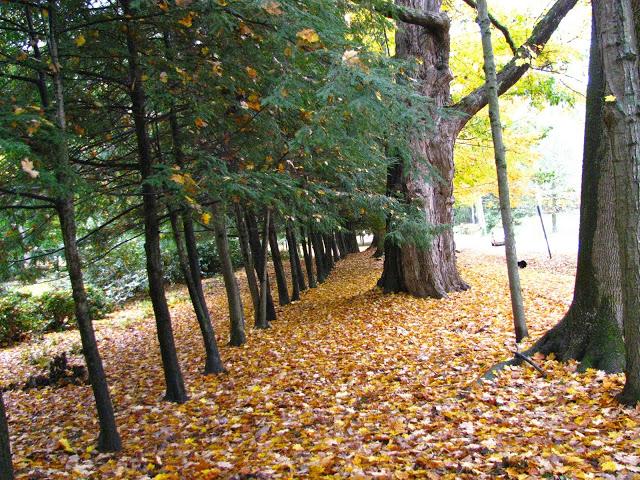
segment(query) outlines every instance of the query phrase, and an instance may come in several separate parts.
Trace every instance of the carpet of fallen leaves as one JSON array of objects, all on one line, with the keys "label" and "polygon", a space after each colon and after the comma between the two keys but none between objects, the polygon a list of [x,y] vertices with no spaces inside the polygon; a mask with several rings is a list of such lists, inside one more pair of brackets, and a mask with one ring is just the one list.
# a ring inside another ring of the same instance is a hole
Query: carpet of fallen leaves
[{"label": "carpet of fallen leaves", "polygon": [[[114,456],[93,451],[96,429],[90,387],[71,386],[5,393],[18,478],[125,478],[129,479],[300,478],[634,478],[640,470],[640,410],[620,409],[613,397],[622,387],[622,376],[596,372],[576,373],[576,365],[537,359],[549,378],[544,379],[530,367],[506,369],[493,384],[476,384],[476,379],[493,364],[510,356],[513,340],[504,264],[501,259],[463,253],[459,262],[472,290],[441,300],[422,300],[403,295],[383,295],[375,286],[382,264],[365,253],[341,261],[324,286],[305,292],[300,301],[279,309],[279,319],[268,331],[249,330],[249,343],[241,348],[221,347],[228,374],[202,377],[203,351],[184,290],[172,290],[170,297],[179,352],[191,400],[180,406],[163,402],[163,380],[149,305],[142,302],[96,325],[113,395],[125,450]],[[521,272],[530,329],[534,339],[560,319],[569,302],[574,282],[570,272],[537,267],[535,262]],[[31,372],[25,360],[31,344],[0,352],[3,382],[13,381]],[[227,340],[228,321],[220,281],[208,281],[207,290],[221,346]],[[74,331],[51,337],[56,348],[65,348],[78,337]]]}]

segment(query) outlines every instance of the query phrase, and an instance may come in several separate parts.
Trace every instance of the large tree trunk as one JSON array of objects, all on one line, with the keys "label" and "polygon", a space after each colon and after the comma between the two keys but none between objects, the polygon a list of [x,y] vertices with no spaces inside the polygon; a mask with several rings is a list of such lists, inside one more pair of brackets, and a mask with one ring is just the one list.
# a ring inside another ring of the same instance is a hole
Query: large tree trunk
[{"label": "large tree trunk", "polygon": [[245,320],[241,297],[231,258],[226,228],[226,221],[224,209],[219,204],[219,202],[214,202],[211,208],[213,215],[214,228],[217,248],[223,276],[228,303],[230,324],[230,340],[229,344],[233,346],[240,346],[246,343]]},{"label": "large tree trunk", "polygon": [[[145,106],[145,94],[143,88],[142,73],[138,65],[138,48],[136,42],[136,30],[132,22],[126,20],[126,36],[130,81],[130,93],[137,144],[139,167],[142,179],[143,213],[144,221],[146,264],[149,287],[149,293],[154,312],[166,385],[165,400],[182,403],[188,399],[176,352],[170,313],[165,294],[160,245],[160,227],[157,211],[157,188],[147,180],[153,175],[154,160],[151,151],[147,129]],[[123,11],[127,17],[131,17],[130,0],[121,0]]]},{"label": "large tree trunk", "polygon": [[281,306],[289,304],[290,300],[288,291],[286,275],[284,269],[281,256],[280,254],[274,218],[269,224],[269,228],[268,237],[274,269],[275,273],[279,299],[279,303]]},{"label": "large tree trunk", "polygon": [[329,273],[326,270],[326,263],[324,259],[324,254],[322,244],[322,240],[320,234],[311,228],[309,228],[309,238],[314,255],[313,255],[316,267],[317,279],[317,283],[323,283]]},{"label": "large tree trunk", "polygon": [[179,215],[177,210],[171,208],[170,213],[170,219],[180,268],[187,286],[192,305],[200,328],[205,350],[205,366],[204,370],[205,374],[219,373],[224,371],[224,367],[221,360],[214,333],[209,313],[198,292],[193,272],[191,270],[188,257],[186,252],[179,221]]},{"label": "large tree trunk", "polygon": [[[262,249],[260,238],[260,234],[258,230],[257,221],[255,213],[247,209],[245,212],[245,218],[249,236],[249,242],[254,261],[256,274],[261,282],[263,272],[267,258],[267,252]],[[269,278],[267,277],[266,286],[266,299],[267,321],[272,321],[276,320],[276,312],[271,291]],[[268,243],[268,236],[264,241]]]},{"label": "large tree trunk", "polygon": [[546,355],[553,353],[559,361],[574,360],[580,361],[580,369],[594,368],[612,372],[620,372],[624,367],[624,346],[622,338],[622,300],[616,230],[615,225],[616,212],[612,156],[603,123],[604,89],[604,80],[597,36],[592,27],[592,36],[587,94],[580,210],[579,245],[574,293],[572,303],[563,319],[543,336],[526,354],[540,352]]},{"label": "large tree trunk", "polygon": [[620,263],[622,292],[623,326],[626,356],[626,382],[619,401],[633,406],[640,401],[640,297],[637,292],[640,287],[640,59],[636,35],[640,13],[638,9],[640,2],[629,0],[594,1],[594,14],[597,38],[600,42],[605,80],[605,94],[612,96],[612,100],[605,103],[604,122],[608,135],[613,159],[617,213],[615,218],[620,248]]},{"label": "large tree trunk", "polygon": [[[450,39],[448,18],[441,11],[441,0],[396,0],[396,6],[413,8],[418,15],[400,15],[399,27],[396,36],[396,51],[399,58],[419,59],[418,76],[418,91],[434,101],[431,111],[435,130],[412,140],[415,160],[409,172],[402,172],[402,166],[390,166],[401,170],[395,191],[401,193],[405,201],[419,205],[424,212],[425,222],[439,229],[429,249],[419,249],[411,241],[399,246],[389,242],[385,243],[385,263],[383,275],[379,283],[386,292],[405,291],[415,296],[442,298],[449,292],[465,290],[469,287],[462,279],[457,269],[453,232],[450,227],[453,223],[453,177],[454,173],[453,152],[457,136],[469,119],[487,104],[487,93],[484,87],[478,88],[454,106],[450,102],[450,83],[452,76],[449,67]],[[578,0],[558,0],[536,25],[527,41],[498,75],[498,90],[501,95],[516,82],[529,68],[528,62],[518,61],[530,56],[529,50],[539,53],[560,21]]]},{"label": "large tree trunk", "polygon": [[11,454],[7,419],[3,399],[2,392],[0,389],[0,480],[13,480],[14,478]]},{"label": "large tree trunk", "polygon": [[[119,451],[121,447],[121,440],[117,429],[113,407],[101,358],[98,349],[90,313],[90,309],[84,284],[80,255],[77,247],[75,213],[72,194],[73,188],[67,170],[70,165],[69,154],[66,137],[66,117],[62,76],[59,69],[55,69],[53,73],[54,95],[56,106],[56,122],[62,137],[53,149],[57,165],[57,180],[63,193],[56,201],[56,209],[60,223],[66,263],[71,285],[76,319],[81,339],[82,348],[97,409],[100,432],[98,438],[98,449],[107,452]],[[59,64],[57,37],[57,2],[50,0],[49,5],[49,48],[54,66]]]}]

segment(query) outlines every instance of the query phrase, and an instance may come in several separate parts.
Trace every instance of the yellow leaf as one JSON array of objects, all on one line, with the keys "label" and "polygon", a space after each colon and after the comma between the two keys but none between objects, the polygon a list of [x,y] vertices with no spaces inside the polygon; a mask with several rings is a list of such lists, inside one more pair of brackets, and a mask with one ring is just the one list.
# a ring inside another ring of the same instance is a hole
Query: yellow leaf
[{"label": "yellow leaf", "polygon": [[317,32],[314,29],[309,28],[296,32],[296,45],[300,48],[307,50],[314,50],[320,48],[320,38]]},{"label": "yellow leaf", "polygon": [[159,2],[158,6],[162,11],[166,12],[169,10],[169,6],[168,5],[165,1],[160,1],[162,2]]},{"label": "yellow leaf", "polygon": [[615,102],[617,98],[616,97],[615,95],[608,95],[603,99],[608,103]]},{"label": "yellow leaf", "polygon": [[185,182],[183,175],[178,174],[174,174],[169,178],[174,182],[180,184],[184,184]]},{"label": "yellow leaf", "polygon": [[607,472],[615,472],[619,469],[619,465],[616,462],[612,461],[609,461],[602,463],[601,466],[602,471]]},{"label": "yellow leaf", "polygon": [[62,437],[58,439],[58,447],[62,449],[66,452],[71,454],[75,453],[74,449],[71,446],[69,442],[66,438]]},{"label": "yellow leaf", "polygon": [[188,28],[192,26],[193,18],[193,12],[189,12],[186,16],[177,21],[179,22],[178,23]]},{"label": "yellow leaf", "polygon": [[81,47],[86,43],[86,39],[83,34],[80,34],[75,40],[75,42],[76,46]]},{"label": "yellow leaf", "polygon": [[199,117],[198,117],[194,120],[194,124],[195,124],[197,128],[203,128],[207,126],[208,125],[206,121]]},{"label": "yellow leaf", "polygon": [[165,72],[161,72],[160,75],[160,81],[163,83],[167,83],[168,81],[168,74]]},{"label": "yellow leaf", "polygon": [[211,214],[210,214],[206,212],[201,215],[201,221],[206,225],[208,225],[210,222],[211,218]]},{"label": "yellow leaf", "polygon": [[275,1],[268,1],[263,7],[267,13],[271,14],[272,15],[279,15],[283,14],[283,12],[281,8],[279,3]]},{"label": "yellow leaf", "polygon": [[257,77],[257,72],[254,68],[247,66],[245,69],[249,78],[254,79]]}]

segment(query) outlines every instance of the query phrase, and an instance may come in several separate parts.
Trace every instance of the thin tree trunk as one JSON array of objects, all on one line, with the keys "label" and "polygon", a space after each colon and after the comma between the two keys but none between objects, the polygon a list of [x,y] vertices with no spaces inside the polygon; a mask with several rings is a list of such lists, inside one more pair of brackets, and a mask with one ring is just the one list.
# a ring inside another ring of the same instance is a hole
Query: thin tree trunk
[{"label": "thin tree trunk", "polygon": [[336,233],[336,235],[337,245],[340,252],[340,256],[342,260],[343,259],[347,257],[349,253],[345,243],[344,236],[344,232],[340,231]]},{"label": "thin tree trunk", "polygon": [[296,235],[296,230],[292,223],[288,223],[287,228],[291,239],[291,243],[293,247],[293,253],[294,257],[293,262],[297,272],[299,290],[303,291],[307,289],[306,283],[305,281],[300,258],[299,251],[298,243]]},{"label": "thin tree trunk", "polygon": [[256,276],[256,268],[249,244],[249,236],[244,218],[242,206],[238,203],[234,203],[234,210],[241,252],[243,258],[248,285],[254,309],[254,322],[259,314],[260,304],[260,293],[258,283]]},{"label": "thin tree trunk", "polygon": [[333,254],[333,259],[334,263],[337,263],[341,258],[337,245],[336,238],[335,240],[335,236],[332,232],[330,235],[329,233],[329,239],[331,250]]},{"label": "thin tree trunk", "polygon": [[276,230],[274,221],[272,220],[269,224],[269,234],[268,236],[271,252],[276,277],[277,289],[278,287],[279,304],[282,306],[290,303],[290,300],[287,285],[286,277],[279,249]]},{"label": "thin tree trunk", "polygon": [[311,228],[310,233],[309,233],[314,254],[315,263],[316,265],[317,279],[318,283],[323,283],[327,277],[328,273],[326,269],[326,262],[324,258],[324,254],[321,235]]},{"label": "thin tree trunk", "polygon": [[290,267],[292,283],[292,293],[291,300],[295,301],[300,299],[299,259],[297,257],[297,246],[294,239],[292,237],[292,231],[291,227],[287,222],[286,229],[286,237],[289,255]]},{"label": "thin tree trunk", "polygon": [[[138,65],[138,48],[136,42],[136,30],[132,21],[126,20],[126,39],[128,54],[130,93],[137,144],[139,167],[142,179],[142,187],[144,218],[146,263],[149,287],[149,293],[155,316],[166,385],[166,400],[179,403],[187,401],[187,396],[175,346],[170,314],[165,295],[160,243],[160,231],[157,210],[157,189],[147,180],[153,175],[154,163],[149,141],[145,108],[145,94],[143,88],[142,73]],[[131,17],[130,0],[121,0],[124,13],[127,18]]]},{"label": "thin tree trunk", "polygon": [[623,322],[626,365],[625,370],[626,382],[619,399],[623,404],[634,405],[640,401],[640,297],[637,292],[640,287],[640,64],[637,33],[640,12],[633,10],[639,6],[630,0],[594,1],[594,14],[597,36],[600,42],[605,80],[605,93],[613,98],[605,103],[604,123],[608,132],[613,158],[616,199],[619,213],[616,217],[616,227],[620,248],[620,263],[622,292]]},{"label": "thin tree trunk", "polygon": [[330,237],[327,233],[321,236],[321,240],[323,247],[323,254],[325,262],[326,268],[327,273],[329,273],[333,270],[334,266],[334,259],[332,253]]},{"label": "thin tree trunk", "polygon": [[214,202],[211,208],[213,215],[213,221],[217,248],[222,270],[229,310],[230,328],[230,340],[229,344],[233,346],[240,346],[246,343],[245,320],[241,297],[231,258],[226,228],[226,222],[225,213],[219,202]]},{"label": "thin tree trunk", "polygon": [[[56,107],[56,122],[62,137],[56,145],[55,153],[57,162],[57,180],[62,187],[59,191],[64,192],[56,201],[56,210],[59,218],[64,247],[64,252],[71,285],[76,317],[85,361],[97,409],[99,423],[98,450],[106,452],[112,452],[121,450],[121,440],[117,429],[113,407],[101,358],[98,349],[90,313],[90,309],[84,284],[80,256],[77,245],[75,215],[72,193],[73,189],[67,170],[70,164],[66,135],[66,119],[62,78],[60,68],[54,68],[53,73],[54,92]],[[57,1],[49,0],[49,48],[53,65],[60,67],[57,42]]]},{"label": "thin tree trunk", "polygon": [[300,238],[302,246],[305,266],[306,271],[309,285],[309,288],[316,288],[317,284],[313,270],[313,264],[310,240],[306,237],[304,232],[303,227],[300,227]]},{"label": "thin tree trunk", "polygon": [[12,462],[10,446],[10,441],[8,429],[8,423],[3,400],[2,392],[0,389],[0,480],[13,480],[14,476]]},{"label": "thin tree trunk", "polygon": [[[267,254],[262,248],[255,214],[249,210],[245,210],[245,215],[246,223],[248,230],[250,247],[253,255],[256,273],[261,279],[265,264],[266,264]],[[269,278],[267,277],[266,289],[267,315],[267,320],[272,321],[276,320],[276,312],[271,291]]]},{"label": "thin tree trunk", "polygon": [[[267,301],[269,289],[267,270],[267,262],[263,260],[260,276],[261,281],[260,286],[260,308],[256,323],[256,328],[263,329],[269,328],[269,323],[267,313]],[[271,213],[270,208],[266,210],[263,233],[263,243],[261,247],[262,258],[266,259],[267,255],[269,226],[270,226]]]},{"label": "thin tree trunk", "polygon": [[498,183],[499,199],[503,227],[505,235],[505,249],[514,324],[516,343],[520,343],[528,334],[524,310],[518,267],[518,259],[516,251],[515,237],[511,207],[506,157],[506,151],[503,139],[498,94],[496,70],[491,37],[491,24],[489,18],[486,0],[477,0],[478,22],[480,26],[484,58],[484,68],[488,95],[489,111]]},{"label": "thin tree trunk", "polygon": [[205,374],[221,373],[225,370],[221,360],[209,314],[202,302],[195,283],[194,276],[191,270],[180,228],[178,212],[171,207],[169,214],[180,268],[187,286],[189,294],[201,332],[203,340],[205,352],[205,366],[204,370]]}]

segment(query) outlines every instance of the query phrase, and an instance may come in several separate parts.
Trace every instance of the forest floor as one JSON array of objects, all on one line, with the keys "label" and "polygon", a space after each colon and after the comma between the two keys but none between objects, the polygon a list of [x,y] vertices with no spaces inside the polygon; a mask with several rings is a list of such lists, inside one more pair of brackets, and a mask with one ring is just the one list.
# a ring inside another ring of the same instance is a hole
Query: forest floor
[{"label": "forest floor", "polygon": [[[560,364],[550,359],[536,359],[547,374],[546,380],[530,367],[508,368],[492,384],[475,382],[492,364],[509,357],[514,346],[504,260],[463,251],[459,264],[472,289],[443,300],[422,300],[403,295],[383,295],[375,286],[383,263],[363,253],[339,262],[326,284],[304,293],[301,300],[278,310],[279,318],[267,332],[248,328],[249,340],[244,348],[220,347],[228,373],[218,376],[202,376],[203,354],[197,326],[183,287],[170,291],[178,350],[191,400],[181,406],[162,401],[163,379],[149,302],[138,303],[95,325],[113,396],[124,450],[116,456],[93,451],[97,431],[90,387],[72,386],[5,393],[18,478],[125,478],[129,479],[244,478],[398,478],[634,478],[640,471],[640,409],[621,409],[612,397],[622,389],[623,377],[596,372],[576,373],[576,364]],[[560,260],[550,264],[532,259],[521,273],[530,332],[534,340],[561,318],[572,296],[573,262]],[[45,340],[0,351],[0,383],[21,380],[38,368],[29,364],[40,351],[65,350],[78,343],[77,331],[48,335]],[[228,321],[222,283],[217,279],[205,283],[221,346],[228,337]]]}]

